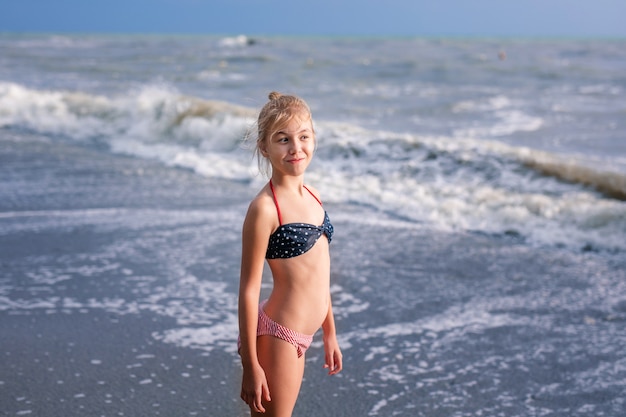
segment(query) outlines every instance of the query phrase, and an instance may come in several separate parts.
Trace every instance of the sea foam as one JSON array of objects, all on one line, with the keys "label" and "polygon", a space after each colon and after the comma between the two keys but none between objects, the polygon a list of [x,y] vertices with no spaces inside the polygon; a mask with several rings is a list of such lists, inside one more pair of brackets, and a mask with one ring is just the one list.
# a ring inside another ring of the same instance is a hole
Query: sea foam
[{"label": "sea foam", "polygon": [[[626,197],[626,175],[618,171],[604,170],[579,155],[558,155],[525,147],[518,147],[486,139],[491,136],[519,130],[540,128],[542,122],[512,110],[508,97],[497,96],[487,101],[459,103],[459,111],[485,106],[503,113],[504,127],[490,126],[491,132],[467,131],[458,137],[432,136],[365,129],[353,124],[316,120],[318,147],[308,178],[320,188],[326,201],[369,205],[412,221],[447,230],[467,230],[520,236],[532,244],[561,246],[589,250],[621,250],[626,248],[626,205],[622,202]],[[65,141],[107,146],[110,151],[158,161],[168,166],[190,169],[203,176],[248,181],[258,187],[264,180],[259,175],[251,152],[243,140],[249,131],[254,136],[254,109],[224,102],[185,96],[170,86],[150,85],[118,96],[108,97],[79,92],[36,90],[13,83],[0,83],[0,126],[32,130]]]}]

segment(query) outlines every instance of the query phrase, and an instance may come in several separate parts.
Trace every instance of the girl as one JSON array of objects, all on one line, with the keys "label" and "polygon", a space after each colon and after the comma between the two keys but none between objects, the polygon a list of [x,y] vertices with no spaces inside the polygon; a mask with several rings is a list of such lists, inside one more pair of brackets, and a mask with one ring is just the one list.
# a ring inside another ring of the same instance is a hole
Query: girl
[{"label": "girl", "polygon": [[[304,372],[305,354],[315,332],[322,326],[325,354],[325,366],[333,376],[342,370],[342,355],[337,342],[330,293],[330,264],[329,245],[333,232],[333,227],[322,205],[318,192],[304,184],[304,174],[313,156],[316,142],[311,113],[307,104],[298,97],[272,92],[258,117],[258,136],[255,150],[260,164],[264,163],[271,179],[252,201],[243,224],[239,306],[240,353],[243,367],[241,399],[249,405],[252,415],[291,416],[300,388]],[[268,299],[259,304],[263,267],[266,259],[273,276],[273,289]]]}]

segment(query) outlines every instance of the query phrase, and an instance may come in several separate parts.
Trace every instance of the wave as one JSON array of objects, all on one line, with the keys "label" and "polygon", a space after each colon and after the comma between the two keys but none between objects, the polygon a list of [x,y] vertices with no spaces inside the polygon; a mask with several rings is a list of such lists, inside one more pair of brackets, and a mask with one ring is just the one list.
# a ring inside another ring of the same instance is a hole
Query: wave
[{"label": "wave", "polygon": [[482,138],[489,137],[509,136],[518,132],[532,132],[541,129],[544,125],[544,120],[539,117],[529,115],[514,107],[512,101],[507,97],[502,95],[498,95],[479,100],[466,100],[456,103],[452,107],[452,112],[457,114],[462,113],[490,115],[489,119],[494,119],[489,122],[482,125],[472,125],[468,127],[458,128],[454,130],[454,135],[461,138],[466,137]]},{"label": "wave", "polygon": [[217,44],[221,47],[225,47],[229,48],[236,47],[242,47],[254,45],[257,41],[253,38],[251,38],[245,35],[237,35],[239,36],[221,38]]},{"label": "wave", "polygon": [[[441,137],[368,130],[353,124],[315,120],[320,144],[307,178],[320,188],[328,202],[360,204],[397,219],[447,230],[461,230],[515,236],[531,244],[558,246],[588,250],[626,250],[626,175],[595,168],[571,157],[472,138]],[[262,181],[249,149],[244,149],[242,139],[253,124],[256,110],[226,102],[185,96],[169,86],[149,85],[114,98],[78,92],[35,90],[17,84],[0,82],[0,128],[23,129],[38,132],[54,139],[104,146],[110,151],[159,161],[166,165],[190,169],[203,176],[246,181],[257,187]],[[499,100],[491,104],[499,108],[507,104]]]},{"label": "wave", "polygon": [[624,201],[626,201],[626,175],[619,173],[594,169],[572,161],[565,161],[560,158],[539,152],[526,152],[528,155],[521,158],[525,165],[545,175],[551,176],[566,181],[592,187],[608,197]]},{"label": "wave", "polygon": [[[346,132],[342,138],[334,140],[327,152],[341,155],[335,160],[325,154],[314,179],[343,201],[350,201],[368,205],[407,220],[435,226],[441,229],[478,231],[483,233],[515,236],[532,244],[559,246],[585,250],[626,250],[626,204],[603,196],[579,183],[564,182],[555,176],[547,176],[527,167],[530,161],[547,160],[549,154],[489,141],[457,140],[447,137],[425,137],[378,132],[367,141],[368,132],[353,128],[344,127],[335,130]],[[583,177],[587,183],[594,177],[599,182],[603,176],[599,175]],[[619,174],[611,173],[612,178],[625,178]],[[333,137],[329,132],[324,132],[323,138]],[[549,160],[558,161],[561,157],[553,156]]]},{"label": "wave", "polygon": [[[199,166],[186,166],[211,176],[221,176],[218,168],[225,164],[214,165],[205,161],[234,158],[232,151],[240,147],[243,133],[251,123],[254,113],[251,109],[215,100],[206,100],[182,95],[168,86],[151,85],[114,98],[77,92],[61,91],[33,90],[17,84],[0,82],[0,126],[27,129],[63,140],[74,141],[79,143],[105,145],[115,152],[159,160],[169,165],[186,165],[180,161],[198,160]],[[227,178],[249,176],[247,171],[222,175]]]},{"label": "wave", "polygon": [[58,34],[44,35],[20,35],[8,33],[2,33],[0,36],[0,42],[5,41],[9,41],[15,46],[22,48],[49,49],[86,49],[98,47],[102,42],[93,36],[89,37],[83,36],[79,37],[73,36],[66,36]]}]

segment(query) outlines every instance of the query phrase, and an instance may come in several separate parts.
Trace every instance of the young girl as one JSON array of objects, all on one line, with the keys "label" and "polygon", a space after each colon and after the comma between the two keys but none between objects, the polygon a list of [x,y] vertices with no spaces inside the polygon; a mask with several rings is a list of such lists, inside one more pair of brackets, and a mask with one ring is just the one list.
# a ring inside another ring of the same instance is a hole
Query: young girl
[{"label": "young girl", "polygon": [[[243,225],[241,270],[239,296],[240,353],[243,367],[241,399],[249,405],[252,415],[291,416],[300,388],[304,371],[305,353],[318,329],[322,326],[326,367],[330,376],[342,371],[342,355],[337,342],[330,293],[330,266],[329,245],[334,231],[316,189],[304,185],[304,174],[314,154],[316,140],[309,106],[298,97],[272,92],[258,117],[258,133],[256,151],[260,164],[265,162],[271,179],[251,202]],[[273,275],[273,289],[268,299],[259,304],[263,267],[266,260]]]}]

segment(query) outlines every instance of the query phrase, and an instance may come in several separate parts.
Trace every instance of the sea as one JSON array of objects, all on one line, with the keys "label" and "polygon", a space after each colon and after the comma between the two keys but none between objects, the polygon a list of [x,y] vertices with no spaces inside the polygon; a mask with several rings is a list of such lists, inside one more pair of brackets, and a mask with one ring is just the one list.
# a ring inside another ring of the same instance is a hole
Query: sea
[{"label": "sea", "polygon": [[[311,106],[317,138],[316,154],[304,180],[319,190],[336,232],[332,245],[332,295],[345,370],[336,377],[324,375],[321,331],[307,355],[307,368],[295,416],[624,416],[626,408],[626,39],[595,39],[322,37],[16,34],[0,34],[0,362],[0,414],[45,416],[174,415],[236,416],[248,413],[239,398],[240,365],[236,350],[238,277],[241,223],[250,200],[266,182],[253,155],[256,116],[271,91],[299,95]],[[271,276],[266,272],[262,292],[271,291]]]}]

